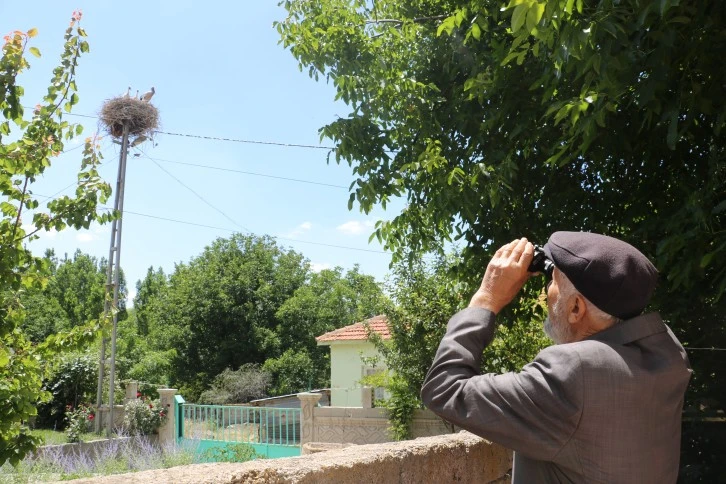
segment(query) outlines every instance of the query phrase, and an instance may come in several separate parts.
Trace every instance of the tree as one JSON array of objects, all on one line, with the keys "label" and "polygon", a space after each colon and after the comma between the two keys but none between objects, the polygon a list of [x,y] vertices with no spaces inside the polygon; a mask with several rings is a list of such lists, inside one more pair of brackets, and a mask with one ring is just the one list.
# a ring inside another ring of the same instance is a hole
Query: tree
[{"label": "tree", "polygon": [[245,403],[251,400],[266,397],[271,378],[269,373],[254,364],[244,364],[237,370],[226,369],[214,378],[210,388],[202,393],[198,399],[202,403],[220,405],[234,403]]},{"label": "tree", "polygon": [[[395,197],[405,197],[408,206],[390,221],[379,223],[374,234],[400,259],[442,249],[453,238],[464,242],[457,278],[471,283],[479,278],[494,249],[522,234],[542,244],[554,230],[585,230],[609,234],[633,243],[654,261],[663,278],[650,308],[660,311],[682,342],[691,347],[726,347],[726,228],[725,97],[723,93],[724,68],[720,53],[726,48],[726,11],[720,2],[688,0],[641,1],[513,0],[506,5],[489,0],[417,0],[413,1],[301,0],[283,2],[289,17],[276,25],[284,44],[313,78],[323,77],[335,85],[338,98],[348,104],[352,112],[321,128],[321,134],[335,142],[334,160],[350,164],[356,177],[348,206],[357,203],[364,212]],[[689,355],[695,372],[686,401],[689,408],[725,408],[726,387],[714,384],[725,375],[717,352],[693,350]]]},{"label": "tree", "polygon": [[[280,346],[287,352],[278,359],[264,364],[271,369],[275,382],[273,389],[274,394],[290,393],[311,387],[320,388],[329,383],[330,368],[329,353],[327,348],[318,347],[315,338],[329,331],[364,320],[382,313],[387,305],[388,301],[379,285],[372,276],[361,274],[357,265],[353,269],[343,273],[343,268],[328,269],[312,274],[307,282],[298,288],[293,295],[282,304],[276,314],[279,321],[277,332],[280,338]],[[308,360],[311,367],[309,373],[293,367],[303,363]],[[293,355],[290,351],[300,352]],[[301,385],[294,389],[295,384]],[[298,376],[292,379],[293,374]]]},{"label": "tree", "polygon": [[[276,358],[268,358],[261,368],[268,373],[272,383],[269,390],[271,396],[287,395],[322,387],[329,381],[329,360],[324,356],[316,361],[313,360],[306,349],[297,350],[288,348],[283,354]],[[327,365],[321,364],[321,360],[328,361]]]},{"label": "tree", "polygon": [[[80,13],[75,12],[64,37],[64,46],[59,66],[55,68],[47,93],[29,120],[25,118],[22,100],[23,88],[17,84],[17,77],[30,66],[25,53],[40,56],[38,48],[28,46],[28,41],[38,33],[34,28],[26,32],[16,31],[4,37],[0,62],[0,188],[2,192],[0,230],[0,382],[0,462],[17,463],[40,442],[29,434],[23,422],[36,414],[35,403],[40,399],[49,399],[49,393],[42,391],[43,362],[52,360],[62,350],[78,346],[95,338],[98,321],[65,333],[52,335],[40,344],[33,346],[19,329],[24,320],[25,311],[20,302],[23,291],[41,291],[47,280],[50,265],[48,261],[32,255],[24,243],[35,238],[40,230],[61,230],[68,226],[87,229],[93,221],[107,222],[113,214],[97,214],[98,204],[106,202],[111,190],[98,176],[97,167],[100,161],[96,140],[86,139],[75,195],[56,198],[47,203],[47,210],[42,209],[32,190],[33,183],[51,166],[53,158],[63,151],[64,141],[81,134],[82,128],[63,120],[64,113],[68,113],[78,101],[75,73],[81,54],[88,51],[87,35],[79,25]],[[34,210],[29,223],[33,228],[27,229],[23,217]]]},{"label": "tree", "polygon": [[[71,259],[67,255],[57,265],[53,275],[48,284],[47,292],[50,297],[56,299],[65,312],[71,327],[83,325],[90,320],[98,319],[102,314],[104,308],[107,262],[104,258],[99,261],[94,257],[84,253],[78,248]],[[123,271],[121,271],[119,286],[119,309],[118,319],[123,321],[126,317],[125,301],[126,297],[126,285]]]},{"label": "tree", "polygon": [[279,356],[281,352],[281,338],[277,331],[279,323],[276,313],[280,307],[307,279],[307,267],[301,254],[280,248],[271,237],[235,234],[228,239],[217,239],[199,255],[186,264],[178,264],[169,279],[168,287],[162,291],[154,304],[157,309],[153,318],[149,316],[149,341],[153,350],[175,349],[177,353],[172,363],[171,384],[179,385],[186,398],[193,402],[211,382],[213,378],[227,368],[237,368],[246,363],[262,363],[269,357]]},{"label": "tree", "polygon": [[157,300],[162,291],[167,287],[168,280],[161,267],[156,272],[153,267],[149,267],[146,276],[143,281],[138,281],[136,285],[137,292],[134,301],[134,307],[136,316],[137,330],[138,334],[142,336],[147,336],[149,332],[149,313],[153,314],[153,305],[155,300]]},{"label": "tree", "polygon": [[[455,252],[448,256],[427,260],[418,259],[413,263],[401,262],[395,265],[385,286],[393,301],[386,311],[391,338],[385,340],[372,331],[368,335],[384,359],[389,372],[383,383],[391,397],[382,404],[389,410],[392,435],[397,439],[410,438],[410,423],[413,411],[423,405],[419,395],[421,386],[452,315],[467,306],[476,287],[455,281],[450,274],[461,256]],[[497,372],[518,371],[537,354],[540,349],[551,343],[541,330],[546,308],[543,297],[542,281],[532,280],[524,290],[527,295],[502,311],[497,338],[485,351],[483,372]],[[529,301],[537,301],[533,306]]]}]

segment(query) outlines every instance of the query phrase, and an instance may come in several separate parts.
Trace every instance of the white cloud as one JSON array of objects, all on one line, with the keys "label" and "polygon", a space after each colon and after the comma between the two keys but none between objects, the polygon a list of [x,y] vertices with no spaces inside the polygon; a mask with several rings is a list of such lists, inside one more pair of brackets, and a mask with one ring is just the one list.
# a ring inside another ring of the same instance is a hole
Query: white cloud
[{"label": "white cloud", "polygon": [[353,220],[340,225],[336,229],[346,235],[359,235],[365,233],[369,233],[371,229],[375,226],[374,222],[369,220],[363,221],[359,221]]},{"label": "white cloud", "polygon": [[306,221],[296,227],[291,231],[282,236],[289,238],[293,238],[298,237],[308,232],[312,229],[312,222]]},{"label": "white cloud", "polygon": [[314,272],[318,273],[326,269],[331,269],[332,267],[330,264],[326,263],[319,263],[311,262],[310,265],[310,269]]},{"label": "white cloud", "polygon": [[90,242],[95,240],[99,237],[91,233],[85,232],[81,232],[76,235],[76,240],[80,242]]}]

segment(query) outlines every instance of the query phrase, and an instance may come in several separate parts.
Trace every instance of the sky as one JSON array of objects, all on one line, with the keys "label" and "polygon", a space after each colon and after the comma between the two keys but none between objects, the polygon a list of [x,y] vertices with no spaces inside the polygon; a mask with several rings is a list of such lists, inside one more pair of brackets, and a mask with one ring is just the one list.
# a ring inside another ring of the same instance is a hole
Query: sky
[{"label": "sky", "polygon": [[[314,270],[339,266],[348,269],[359,263],[361,271],[383,281],[391,258],[376,241],[367,242],[376,220],[394,218],[404,205],[399,201],[365,215],[356,207],[348,211],[349,186],[354,179],[351,167],[327,161],[329,140],[320,140],[318,128],[351,112],[345,104],[334,101],[335,88],[323,80],[316,82],[299,69],[296,59],[281,46],[272,22],[285,19],[286,11],[273,0],[227,2],[174,0],[157,0],[114,2],[109,0],[77,1],[58,0],[16,1],[0,0],[0,33],[38,28],[38,35],[28,44],[40,48],[42,58],[29,57],[32,68],[21,75],[18,83],[25,88],[24,105],[31,108],[42,99],[62,50],[63,34],[74,10],[83,10],[81,25],[87,32],[91,52],[81,57],[76,79],[80,100],[67,120],[84,125],[84,135],[65,144],[65,151],[33,188],[34,194],[45,196],[72,195],[80,161],[82,140],[101,129],[96,117],[106,99],[125,94],[128,86],[143,93],[155,86],[152,102],[160,111],[161,133],[130,152],[127,168],[120,262],[131,294],[150,266],[172,273],[175,263],[190,261],[217,238],[230,236],[235,232],[274,235],[280,245],[304,254]],[[79,249],[98,258],[108,258],[112,225],[107,224],[80,231],[45,232],[29,246],[38,256],[51,247],[60,258]],[[100,175],[116,189],[119,148],[107,134],[101,141],[103,157]],[[306,148],[277,145],[310,145]],[[113,207],[113,195],[106,205]]]}]

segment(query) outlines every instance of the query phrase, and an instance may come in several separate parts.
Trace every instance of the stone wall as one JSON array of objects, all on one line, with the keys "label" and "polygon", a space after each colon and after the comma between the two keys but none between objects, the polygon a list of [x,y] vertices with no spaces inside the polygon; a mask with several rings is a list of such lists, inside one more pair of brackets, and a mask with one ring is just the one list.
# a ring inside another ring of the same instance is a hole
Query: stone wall
[{"label": "stone wall", "polygon": [[297,457],[254,461],[240,464],[202,464],[91,479],[72,481],[78,484],[85,483],[114,484],[161,482],[176,483],[206,483],[210,484],[255,483],[345,484],[365,482],[386,484],[441,483],[492,483],[509,482],[509,471],[511,467],[511,452],[501,447],[463,431],[459,433],[391,443],[362,445]]},{"label": "stone wall", "polygon": [[[369,444],[390,442],[393,440],[388,432],[389,423],[385,409],[375,408],[314,407],[312,414],[312,442]],[[452,429],[433,413],[427,410],[415,410],[412,426],[412,438],[440,435],[452,433]]]},{"label": "stone wall", "polygon": [[[301,438],[301,445],[310,442],[367,444],[391,442],[393,440],[388,430],[389,424],[386,410],[379,408],[323,407],[316,406],[319,396],[311,393],[303,393],[298,395],[301,401],[301,425],[302,429]],[[411,428],[413,438],[439,435],[452,433],[454,429],[447,425],[444,421],[428,410],[415,410]]]}]

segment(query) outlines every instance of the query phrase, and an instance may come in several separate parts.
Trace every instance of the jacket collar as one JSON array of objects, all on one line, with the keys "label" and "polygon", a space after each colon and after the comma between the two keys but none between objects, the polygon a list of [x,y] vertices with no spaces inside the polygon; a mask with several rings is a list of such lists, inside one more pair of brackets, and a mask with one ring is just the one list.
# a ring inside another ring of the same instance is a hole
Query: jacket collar
[{"label": "jacket collar", "polygon": [[613,344],[623,345],[645,338],[649,336],[667,331],[667,328],[658,313],[647,313],[621,322],[607,329],[597,333],[584,340],[595,340]]}]

